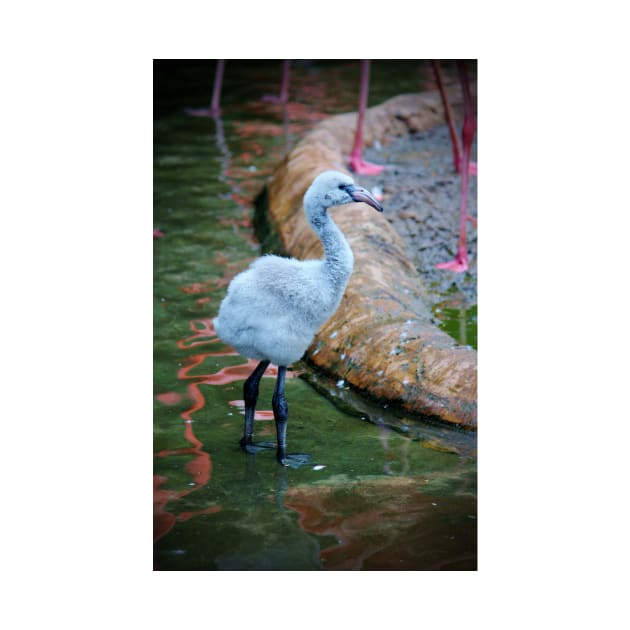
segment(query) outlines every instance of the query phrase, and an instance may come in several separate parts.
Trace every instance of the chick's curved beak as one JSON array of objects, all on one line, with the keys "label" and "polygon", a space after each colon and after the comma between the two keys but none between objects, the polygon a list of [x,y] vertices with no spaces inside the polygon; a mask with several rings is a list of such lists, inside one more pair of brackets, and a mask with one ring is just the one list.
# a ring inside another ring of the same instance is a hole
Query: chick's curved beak
[{"label": "chick's curved beak", "polygon": [[361,187],[353,185],[349,185],[344,188],[355,202],[362,202],[366,203],[374,208],[379,212],[383,212],[383,208],[380,204],[369,191]]}]

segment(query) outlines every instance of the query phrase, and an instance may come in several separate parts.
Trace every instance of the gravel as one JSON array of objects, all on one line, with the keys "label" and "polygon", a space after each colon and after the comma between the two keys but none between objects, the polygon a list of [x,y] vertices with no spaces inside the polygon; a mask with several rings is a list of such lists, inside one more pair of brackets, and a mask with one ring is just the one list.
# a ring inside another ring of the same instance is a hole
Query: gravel
[{"label": "gravel", "polygon": [[[448,129],[446,125],[431,130],[394,138],[385,146],[365,148],[364,157],[367,161],[388,165],[384,173],[374,176],[355,176],[357,183],[383,196],[382,203],[388,220],[407,245],[407,253],[424,282],[433,306],[447,297],[457,299],[470,306],[477,303],[477,228],[471,221],[467,221],[467,249],[469,257],[469,271],[461,273],[436,269],[434,264],[451,260],[455,256],[459,235],[460,197],[461,179],[454,169],[451,143]],[[477,176],[472,174],[469,178],[468,214],[477,221]],[[476,160],[476,141],[471,159]]]}]

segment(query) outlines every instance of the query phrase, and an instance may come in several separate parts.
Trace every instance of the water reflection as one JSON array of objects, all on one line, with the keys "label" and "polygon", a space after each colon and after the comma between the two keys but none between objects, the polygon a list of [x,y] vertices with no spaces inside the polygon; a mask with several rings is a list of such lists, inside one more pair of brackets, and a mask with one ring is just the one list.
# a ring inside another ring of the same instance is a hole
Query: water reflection
[{"label": "water reflection", "polygon": [[329,570],[476,570],[476,538],[475,503],[472,497],[455,499],[435,496],[422,492],[419,479],[396,477],[391,479],[368,479],[352,484],[345,483],[322,486],[303,486],[287,489],[286,505],[298,513],[300,528],[336,542],[321,551],[320,557],[323,567]]},{"label": "water reflection", "polygon": [[221,156],[220,165],[221,163],[220,178],[225,178],[224,173],[228,172],[232,156],[226,141],[224,127],[222,118],[219,116],[214,116],[216,144]]},{"label": "water reflection", "polygon": [[433,310],[434,314],[438,320],[440,327],[444,330],[461,344],[470,346],[477,349],[477,305],[466,307],[466,297],[458,294],[436,305]]},{"label": "water reflection", "polygon": [[398,457],[395,449],[389,446],[391,430],[381,422],[379,438],[385,453],[385,463],[383,469],[384,473],[388,475],[394,475],[392,465],[402,462],[402,464],[398,474],[402,475],[406,475],[409,469],[408,452],[410,441],[406,440],[399,442]]},{"label": "water reflection", "polygon": [[320,549],[317,539],[296,526],[294,512],[285,506],[285,497],[289,487],[288,471],[283,467],[277,467],[275,473],[270,478],[268,469],[260,470],[256,460],[257,455],[244,455],[241,481],[233,485],[234,499],[238,504],[247,506],[238,523],[234,524],[234,530],[228,535],[220,553],[215,558],[215,569],[222,570],[316,570],[321,568],[319,556]]},{"label": "water reflection", "polygon": [[[203,444],[195,435],[193,429],[193,415],[205,408],[206,400],[200,386],[205,385],[218,386],[245,380],[256,366],[258,362],[254,360],[248,360],[243,363],[224,367],[214,372],[200,374],[191,372],[203,365],[206,360],[211,357],[240,356],[232,349],[228,347],[224,350],[189,355],[185,358],[177,373],[178,378],[187,382],[187,393],[192,405],[180,414],[183,421],[183,437],[190,445],[189,447],[161,450],[155,454],[155,458],[168,458],[192,455],[193,459],[184,466],[190,480],[184,481],[186,488],[178,490],[169,490],[162,488],[170,479],[164,475],[154,475],[154,541],[158,540],[169,532],[175,524],[202,514],[212,514],[220,511],[221,506],[215,505],[195,511],[183,512],[176,516],[167,505],[178,501],[209,482],[212,469],[212,460],[210,454],[203,450]],[[177,346],[183,350],[202,345],[221,343],[216,333],[211,319],[194,319],[188,323],[193,334],[177,341]],[[164,405],[174,405],[182,401],[182,396],[174,392],[164,392],[155,396]],[[255,420],[273,420],[273,412],[269,410],[257,410]],[[203,290],[204,284],[198,283],[184,288],[186,293],[196,293]],[[262,377],[273,378],[277,377],[277,368],[270,365]],[[287,371],[287,378],[295,377],[295,372]],[[237,408],[242,401],[230,401]],[[248,458],[248,466],[251,468],[253,462]],[[264,431],[258,434],[270,433]]]},{"label": "water reflection", "polygon": [[[192,455],[192,459],[186,463],[185,470],[191,480],[186,483],[187,487],[179,490],[171,490],[160,487],[169,482],[169,477],[165,475],[154,475],[154,543],[166,535],[174,526],[178,522],[183,522],[200,514],[212,514],[221,510],[221,505],[213,505],[194,512],[187,511],[175,515],[176,502],[207,484],[211,478],[212,468],[212,461],[209,453],[202,450],[203,445],[194,434],[191,421],[187,419],[184,423],[183,437],[189,443],[190,447],[163,450],[156,453],[155,458],[177,457]],[[173,504],[168,508],[169,504]]]}]

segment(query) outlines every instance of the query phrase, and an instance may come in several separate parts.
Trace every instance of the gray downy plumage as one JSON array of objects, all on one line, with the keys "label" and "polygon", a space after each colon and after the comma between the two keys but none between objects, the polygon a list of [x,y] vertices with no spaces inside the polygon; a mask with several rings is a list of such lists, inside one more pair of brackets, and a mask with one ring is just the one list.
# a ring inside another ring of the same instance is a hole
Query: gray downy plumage
[{"label": "gray downy plumage", "polygon": [[340,303],[353,268],[354,261],[352,251],[342,232],[327,214],[328,208],[359,201],[367,203],[379,211],[384,210],[368,191],[355,185],[351,177],[337,171],[326,171],[317,176],[304,196],[304,209],[311,226],[321,240],[324,250],[324,259],[303,261],[268,254],[253,262],[247,270],[237,275],[231,282],[214,323],[215,329],[220,338],[247,358],[270,361],[277,366],[287,366],[300,359],[312,341],[318,329],[334,314]]}]

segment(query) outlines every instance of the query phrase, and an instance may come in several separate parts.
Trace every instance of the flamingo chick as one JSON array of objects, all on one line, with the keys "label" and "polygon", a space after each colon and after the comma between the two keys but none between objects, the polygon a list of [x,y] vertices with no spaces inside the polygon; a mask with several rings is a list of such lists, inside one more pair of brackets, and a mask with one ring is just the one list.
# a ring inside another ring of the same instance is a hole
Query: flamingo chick
[{"label": "flamingo chick", "polygon": [[304,454],[286,455],[286,434],[288,407],[284,393],[286,369],[291,364],[300,359],[312,341],[318,329],[334,314],[340,303],[353,268],[353,253],[344,235],[327,213],[328,208],[356,202],[364,202],[381,212],[383,208],[368,191],[355,185],[353,179],[347,175],[336,171],[326,171],[317,176],[304,196],[304,209],[311,226],[321,241],[324,249],[324,258],[320,260],[299,260],[271,255],[266,255],[254,261],[248,269],[235,277],[230,284],[213,325],[219,337],[245,357],[261,361],[244,383],[245,418],[244,431],[240,444],[247,453],[254,453],[263,448],[274,447],[266,443],[252,442],[255,409],[260,381],[270,362],[279,367],[272,403],[277,435],[277,460],[281,465],[295,467],[305,463],[309,456]]}]

